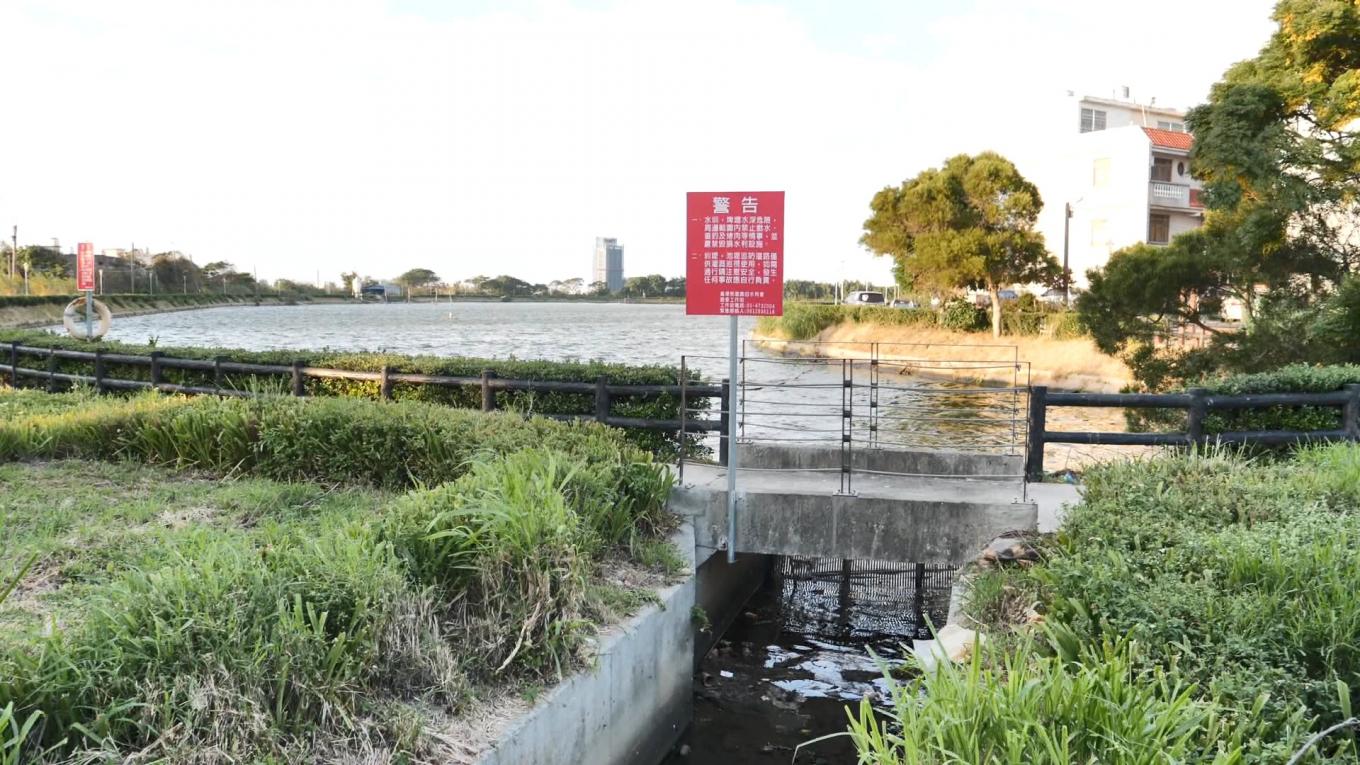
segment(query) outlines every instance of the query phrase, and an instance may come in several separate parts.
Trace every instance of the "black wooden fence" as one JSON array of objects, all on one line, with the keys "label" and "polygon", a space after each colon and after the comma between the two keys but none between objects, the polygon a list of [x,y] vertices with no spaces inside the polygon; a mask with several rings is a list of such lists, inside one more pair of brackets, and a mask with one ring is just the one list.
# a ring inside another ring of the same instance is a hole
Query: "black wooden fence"
[{"label": "black wooden fence", "polygon": [[[1128,394],[1050,393],[1045,385],[1030,388],[1026,474],[1030,481],[1043,477],[1044,445],[1051,443],[1103,445],[1191,446],[1215,443],[1230,444],[1286,445],[1304,442],[1360,441],[1360,384],[1351,384],[1338,391],[1314,393],[1291,393],[1224,395],[1198,388],[1179,394]],[[1051,431],[1046,428],[1047,408],[1056,406],[1184,409],[1188,411],[1186,432],[1152,433]],[[1341,407],[1341,429],[1305,431],[1284,430],[1204,432],[1204,422],[1208,412],[1216,410],[1266,408],[1280,406]]]},{"label": "black wooden fence", "polygon": [[[568,420],[581,419],[593,420],[615,427],[688,433],[725,432],[728,403],[727,386],[687,382],[683,370],[680,384],[612,384],[602,377],[593,382],[573,381],[521,380],[498,378],[493,370],[484,370],[478,378],[397,372],[385,365],[378,371],[342,370],[309,366],[298,360],[287,366],[236,362],[221,356],[211,360],[166,357],[160,351],[144,355],[78,351],[8,344],[8,364],[0,364],[0,374],[6,374],[12,387],[19,387],[21,379],[36,380],[50,391],[62,384],[90,385],[97,391],[150,389],[168,393],[237,396],[256,396],[259,392],[229,387],[225,384],[225,374],[287,377],[292,396],[306,396],[306,379],[311,378],[377,382],[381,399],[392,400],[394,383],[481,389],[481,411],[496,410],[495,392],[502,391],[550,392],[593,395],[593,411],[579,414],[544,414],[547,418]],[[680,410],[695,399],[720,399],[722,419],[660,419],[614,416],[611,412],[615,397],[654,398],[670,395],[680,397]],[[212,372],[212,386],[194,386],[168,382],[163,378],[166,368]],[[106,373],[108,364],[149,366],[149,380],[115,378]],[[59,359],[93,363],[93,375],[57,372]],[[20,367],[21,357],[45,358],[45,369]]]}]

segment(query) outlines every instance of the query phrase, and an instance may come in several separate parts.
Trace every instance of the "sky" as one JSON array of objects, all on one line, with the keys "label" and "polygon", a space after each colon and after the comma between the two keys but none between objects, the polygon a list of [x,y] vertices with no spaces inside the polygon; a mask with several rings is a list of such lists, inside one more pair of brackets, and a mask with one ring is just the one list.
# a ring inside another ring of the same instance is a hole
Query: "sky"
[{"label": "sky", "polygon": [[[1076,95],[1109,96],[1126,85],[1137,100],[1184,108],[1198,104],[1229,64],[1256,54],[1273,29],[1270,0],[955,0],[793,0],[784,3],[731,0],[237,0],[227,3],[125,0],[4,0],[0,8],[0,230],[18,224],[20,243],[180,250],[201,263],[224,259],[263,278],[333,281],[349,270],[382,278],[424,266],[448,280],[507,273],[534,282],[589,276],[595,236],[615,237],[624,243],[626,275],[683,273],[685,191],[783,190],[787,193],[785,253],[788,278],[889,280],[889,263],[857,245],[872,195],[960,152],[1001,151],[1036,181],[1077,131]],[[1048,199],[1041,229],[1061,220],[1061,200]]]}]

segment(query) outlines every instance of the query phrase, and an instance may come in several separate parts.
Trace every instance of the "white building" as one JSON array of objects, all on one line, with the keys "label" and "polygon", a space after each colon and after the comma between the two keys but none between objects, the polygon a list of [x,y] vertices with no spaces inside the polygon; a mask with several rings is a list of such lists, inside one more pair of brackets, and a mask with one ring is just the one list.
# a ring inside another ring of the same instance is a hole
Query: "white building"
[{"label": "white building", "polygon": [[[1119,100],[1087,97],[1078,101],[1074,137],[1069,145],[1067,179],[1061,194],[1044,193],[1047,205],[1068,205],[1067,261],[1075,288],[1086,286],[1086,270],[1102,266],[1113,252],[1136,243],[1165,244],[1179,233],[1199,227],[1203,221],[1203,207],[1200,197],[1201,184],[1190,176],[1188,166],[1192,137],[1186,131],[1183,111]],[[1048,239],[1049,247],[1062,260],[1063,239]]]},{"label": "white building", "polygon": [[623,264],[624,248],[613,238],[597,238],[595,247],[592,277],[592,282],[604,282],[610,292],[620,292],[624,286]]}]

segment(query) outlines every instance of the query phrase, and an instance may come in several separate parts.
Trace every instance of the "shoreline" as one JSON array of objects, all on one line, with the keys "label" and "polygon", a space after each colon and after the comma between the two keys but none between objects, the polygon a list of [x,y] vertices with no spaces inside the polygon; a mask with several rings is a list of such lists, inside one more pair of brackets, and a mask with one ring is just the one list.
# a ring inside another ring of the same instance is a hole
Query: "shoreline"
[{"label": "shoreline", "polygon": [[792,340],[753,331],[750,337],[757,347],[779,354],[844,359],[870,359],[872,346],[879,345],[879,360],[913,362],[925,366],[933,362],[939,366],[913,369],[909,374],[926,379],[966,381],[1003,385],[1045,385],[1062,391],[1117,393],[1132,381],[1128,369],[1120,360],[1099,353],[1089,340],[1057,340],[1041,337],[1007,336],[997,339],[988,335],[906,326],[842,323],[827,328],[808,340]]},{"label": "shoreline", "polygon": [[[294,299],[263,296],[259,298],[247,297],[186,305],[182,303],[183,296],[173,296],[159,299],[152,295],[131,302],[134,307],[123,309],[122,296],[102,299],[107,304],[114,319],[226,307],[249,307],[343,303],[348,299],[322,297],[299,301]],[[57,302],[23,306],[0,306],[0,329],[10,330],[39,329],[61,324],[64,305]]]}]

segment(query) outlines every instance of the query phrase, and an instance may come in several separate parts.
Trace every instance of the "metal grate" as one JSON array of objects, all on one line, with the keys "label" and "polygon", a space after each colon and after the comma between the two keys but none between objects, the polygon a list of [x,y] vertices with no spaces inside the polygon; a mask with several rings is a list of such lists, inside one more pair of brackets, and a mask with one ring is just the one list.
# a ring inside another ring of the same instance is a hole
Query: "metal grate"
[{"label": "metal grate", "polygon": [[776,565],[775,582],[780,594],[785,630],[814,636],[833,643],[855,644],[892,639],[927,639],[931,637],[929,623],[941,627],[947,620],[951,591],[958,567],[863,560],[846,560],[783,556]]}]

